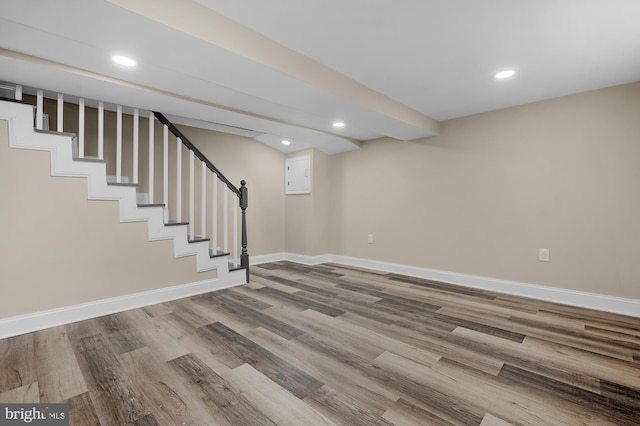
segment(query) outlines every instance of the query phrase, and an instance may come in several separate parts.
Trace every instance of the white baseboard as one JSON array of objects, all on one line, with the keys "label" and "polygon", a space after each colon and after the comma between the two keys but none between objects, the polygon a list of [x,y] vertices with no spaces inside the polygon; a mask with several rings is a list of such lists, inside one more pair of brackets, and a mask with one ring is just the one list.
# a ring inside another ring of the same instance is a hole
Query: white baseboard
[{"label": "white baseboard", "polygon": [[335,262],[335,255],[327,254],[315,256],[311,256],[301,255],[290,253],[285,253],[285,260],[308,265],[316,265],[331,262]]},{"label": "white baseboard", "polygon": [[272,253],[274,254],[259,255],[251,256],[249,257],[250,265],[257,265],[265,263],[275,262],[285,260],[286,253]]},{"label": "white baseboard", "polygon": [[[284,252],[250,257],[251,265],[285,260],[307,265],[316,265],[329,262],[349,266],[434,280],[457,285],[509,294],[636,317],[640,317],[640,300],[621,298],[610,296],[485,277],[471,275],[351,257],[329,254],[310,256]],[[0,339],[101,316],[191,296],[243,284],[243,280],[236,282],[213,280],[207,280],[193,283],[175,286],[76,305],[8,318],[0,319]]]},{"label": "white baseboard", "polygon": [[0,339],[15,336],[48,328],[93,318],[160,303],[205,293],[242,284],[244,280],[238,283],[223,283],[219,280],[210,279],[203,281],[169,287],[106,299],[55,309],[2,319],[0,319]]},{"label": "white baseboard", "polygon": [[389,273],[393,273],[439,281],[456,285],[542,300],[557,303],[637,317],[640,317],[640,300],[623,298],[599,294],[499,279],[412,266],[345,256],[330,254],[311,256],[288,253],[279,253],[272,255],[264,256],[271,261],[280,261],[285,260],[308,265],[316,265],[328,262]]}]

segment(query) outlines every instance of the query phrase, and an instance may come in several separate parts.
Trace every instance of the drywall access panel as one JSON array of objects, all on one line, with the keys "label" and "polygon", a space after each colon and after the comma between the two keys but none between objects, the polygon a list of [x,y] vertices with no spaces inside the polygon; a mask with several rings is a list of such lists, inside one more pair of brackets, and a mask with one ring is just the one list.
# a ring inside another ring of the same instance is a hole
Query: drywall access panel
[{"label": "drywall access panel", "polygon": [[289,158],[285,160],[285,194],[311,194],[311,159],[309,155],[304,156]]}]

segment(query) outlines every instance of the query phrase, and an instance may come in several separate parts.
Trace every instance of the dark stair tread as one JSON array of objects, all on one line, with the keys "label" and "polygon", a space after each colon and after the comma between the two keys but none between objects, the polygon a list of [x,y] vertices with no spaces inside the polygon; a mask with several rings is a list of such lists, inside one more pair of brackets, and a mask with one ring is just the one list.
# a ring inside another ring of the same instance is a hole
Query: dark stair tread
[{"label": "dark stair tread", "polygon": [[114,186],[133,187],[137,187],[137,184],[133,183],[124,183],[112,182],[108,182],[106,183],[110,186]]},{"label": "dark stair tread", "polygon": [[229,272],[237,271],[238,270],[242,270],[246,269],[246,267],[240,265],[236,266],[231,262],[228,263]]},{"label": "dark stair tread", "polygon": [[54,130],[34,129],[35,132],[39,133],[55,135],[67,136],[70,137],[75,138],[78,136],[74,133],[68,132],[59,132],[55,130]]},{"label": "dark stair tread", "polygon": [[230,253],[218,250],[211,249],[209,250],[210,256],[210,258],[214,258],[219,257],[228,256]]},{"label": "dark stair tread", "polygon": [[165,204],[163,203],[154,203],[150,204],[137,204],[137,207],[143,208],[152,207],[165,207]]},{"label": "dark stair tread", "polygon": [[166,226],[174,226],[187,225],[190,223],[188,222],[184,222],[170,221],[166,223],[163,224]]},{"label": "dark stair tread", "polygon": [[3,101],[17,103],[33,106],[35,109],[36,105],[32,102],[31,102],[23,100],[18,100],[13,98],[9,98],[1,96],[0,95],[0,100]]},{"label": "dark stair tread", "polygon": [[190,243],[205,242],[210,241],[210,238],[206,237],[201,237],[196,235],[196,236],[193,237],[193,239],[189,239],[188,242]]},{"label": "dark stair tread", "polygon": [[101,159],[97,157],[74,157],[73,159],[74,161],[85,162],[98,163],[102,163],[106,164],[107,162],[107,160]]}]

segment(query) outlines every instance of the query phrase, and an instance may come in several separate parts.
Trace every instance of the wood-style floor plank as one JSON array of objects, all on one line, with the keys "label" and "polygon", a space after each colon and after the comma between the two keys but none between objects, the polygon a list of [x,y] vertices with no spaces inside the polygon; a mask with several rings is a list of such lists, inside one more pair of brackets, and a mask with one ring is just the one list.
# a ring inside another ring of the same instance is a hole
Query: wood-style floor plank
[{"label": "wood-style floor plank", "polygon": [[31,384],[37,381],[37,373],[35,360],[34,339],[34,334],[23,335],[0,340],[0,393],[2,393]]},{"label": "wood-style floor plank", "polygon": [[484,335],[475,331],[462,328],[458,328],[445,338],[449,341],[454,342],[461,346],[473,348],[477,352],[506,363],[533,371],[541,374],[588,390],[597,391],[599,387],[599,377],[583,370],[575,364],[578,360],[558,355],[533,344],[528,348],[523,344],[501,341],[493,336]]},{"label": "wood-style floor plank", "polygon": [[76,343],[76,359],[80,358],[79,364],[87,383],[96,412],[102,423],[111,424],[129,424],[149,414],[141,395],[136,391],[130,377],[125,374],[119,361],[102,335],[83,337]]},{"label": "wood-style floor plank", "polygon": [[401,398],[384,413],[383,417],[391,423],[400,426],[410,426],[423,424],[427,424],[437,426],[454,426],[455,424],[415,405]]},{"label": "wood-style floor plank", "polygon": [[319,303],[309,299],[293,294],[275,289],[271,287],[266,287],[259,290],[258,291],[271,297],[285,301],[291,304],[296,305],[304,309],[312,309],[330,316],[338,316],[346,312],[329,305],[320,303]]},{"label": "wood-style floor plank", "polygon": [[319,380],[339,393],[344,397],[357,400],[359,406],[382,416],[387,407],[398,399],[397,393],[341,361],[316,350],[295,339],[289,341],[263,329],[256,329],[246,335],[251,339]]},{"label": "wood-style floor plank", "polygon": [[321,382],[247,338],[220,323],[214,323],[200,329],[203,337],[210,341],[214,341],[216,346],[222,347],[256,369],[269,378],[299,398],[303,398],[311,392],[323,385]]},{"label": "wood-style floor plank", "polygon": [[[185,396],[179,393],[182,389],[172,375],[168,375],[164,370],[164,363],[155,358],[150,348],[141,348],[124,354],[120,357],[123,370],[135,385],[136,389],[145,400],[153,416],[154,420],[161,424],[198,424],[207,421],[207,416],[200,410],[196,410],[190,400],[185,400]],[[150,417],[144,421],[151,421]]]},{"label": "wood-style floor plank", "polygon": [[98,318],[97,321],[104,330],[103,335],[107,338],[118,354],[122,354],[141,348],[145,345],[139,331],[131,326],[126,319],[125,315],[119,313]]},{"label": "wood-style floor plank", "polygon": [[276,262],[253,267],[249,284],[0,340],[0,402],[45,403],[67,402],[72,425],[420,425],[640,425],[640,318],[612,314],[427,280],[333,264],[309,266],[286,262]]},{"label": "wood-style floor plank", "polygon": [[277,424],[296,426],[304,424],[310,426],[314,425],[323,426],[336,425],[332,421],[314,409],[312,405],[307,404],[293,395],[248,364],[244,364],[226,373],[223,377],[234,387],[240,390],[252,405],[264,413]]},{"label": "wood-style floor plank", "polygon": [[423,383],[419,383],[407,376],[395,374],[392,370],[380,367],[375,363],[341,348],[317,339],[306,334],[297,338],[306,345],[329,356],[349,365],[366,376],[371,377],[408,398],[424,403],[428,402],[437,412],[458,422],[466,424],[479,424],[483,414],[479,408],[474,407],[457,397],[445,394],[436,389],[430,388]]},{"label": "wood-style floor plank", "polygon": [[[191,326],[180,327],[186,325],[180,319],[171,313],[164,316],[154,317],[150,317],[147,312],[142,309],[138,309],[121,313],[120,316],[126,318],[140,333],[140,337],[145,347],[151,349],[156,357],[165,360],[169,360],[189,353],[189,350],[184,347],[182,340],[184,336],[192,334],[191,330],[196,331]],[[166,338],[170,336],[173,338]]]},{"label": "wood-style floor plank", "polygon": [[36,364],[38,379],[40,387],[40,396],[43,401],[58,401],[67,399],[87,392],[87,387],[79,367],[76,361],[72,346],[68,338],[64,327],[60,326],[34,333]]},{"label": "wood-style floor plank", "polygon": [[40,403],[40,393],[39,389],[38,382],[34,382],[32,383],[18,387],[2,393],[0,393],[0,402],[23,403]]},{"label": "wood-style floor plank", "polygon": [[352,399],[347,396],[338,394],[337,392],[325,385],[308,396],[305,400],[309,405],[328,417],[336,420],[336,422],[350,425],[359,426],[381,425],[388,426],[393,424],[368,409],[359,405],[357,401]]},{"label": "wood-style floor plank", "polygon": [[290,339],[304,333],[295,327],[266,314],[260,311],[255,310],[222,294],[217,294],[208,299],[216,307],[232,315],[241,317],[250,318],[253,324],[253,328],[260,327],[266,328],[283,337]]},{"label": "wood-style floor plank", "polygon": [[514,424],[494,416],[489,413],[487,413],[483,419],[483,420],[480,426],[514,426]]},{"label": "wood-style floor plank", "polygon": [[169,361],[168,364],[187,379],[195,397],[204,401],[207,408],[212,415],[214,424],[225,423],[232,425],[268,425],[276,424],[250,403],[240,391],[231,387],[229,383],[194,356],[190,354]]},{"label": "wood-style floor plank", "polygon": [[101,424],[98,418],[88,392],[81,394],[73,397],[64,401],[65,403],[69,404],[69,415],[70,425],[77,425],[98,426]]}]

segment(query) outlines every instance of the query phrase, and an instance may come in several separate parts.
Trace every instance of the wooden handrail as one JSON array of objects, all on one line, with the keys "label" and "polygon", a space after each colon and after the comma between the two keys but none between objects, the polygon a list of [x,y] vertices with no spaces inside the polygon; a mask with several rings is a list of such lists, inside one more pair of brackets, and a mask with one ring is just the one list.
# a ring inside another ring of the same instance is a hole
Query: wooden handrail
[{"label": "wooden handrail", "polygon": [[231,191],[235,193],[238,198],[242,197],[239,189],[229,181],[201,151],[196,147],[178,129],[160,112],[153,111],[153,113],[158,120],[164,125],[166,125],[173,135],[180,138],[182,142],[189,150],[193,151],[196,157],[206,164],[207,168],[216,174],[216,175]]}]

